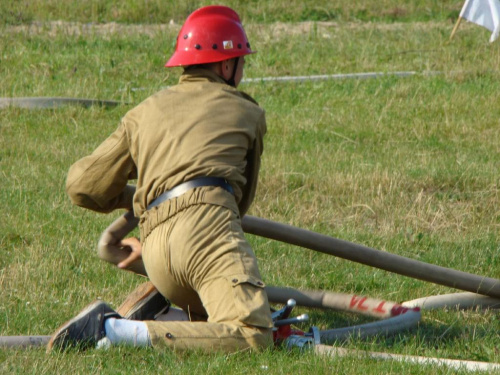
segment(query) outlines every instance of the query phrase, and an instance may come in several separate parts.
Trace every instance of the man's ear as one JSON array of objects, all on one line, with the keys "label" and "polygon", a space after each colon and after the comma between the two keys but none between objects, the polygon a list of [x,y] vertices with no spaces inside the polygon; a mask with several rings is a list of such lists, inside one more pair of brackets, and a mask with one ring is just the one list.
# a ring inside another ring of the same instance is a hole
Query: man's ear
[{"label": "man's ear", "polygon": [[225,80],[227,80],[231,79],[233,71],[232,66],[233,63],[231,62],[234,60],[225,60],[221,62],[221,69],[222,75]]}]

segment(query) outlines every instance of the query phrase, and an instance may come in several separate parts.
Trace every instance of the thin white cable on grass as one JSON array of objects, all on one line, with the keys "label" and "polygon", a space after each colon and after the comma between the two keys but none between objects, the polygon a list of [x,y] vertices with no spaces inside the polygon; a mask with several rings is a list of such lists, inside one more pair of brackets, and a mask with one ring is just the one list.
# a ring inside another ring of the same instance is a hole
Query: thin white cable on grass
[{"label": "thin white cable on grass", "polygon": [[[425,71],[421,72],[413,71],[398,71],[394,72],[377,72],[355,73],[344,73],[323,75],[286,76],[251,78],[246,78],[241,81],[242,84],[262,83],[273,82],[300,82],[330,80],[357,79],[370,79],[393,76],[396,77],[409,77],[417,75],[427,76],[431,76],[443,74],[443,72],[437,71]],[[57,108],[65,105],[74,104],[85,106],[87,107],[95,105],[99,105],[107,107],[115,106],[121,104],[130,104],[117,101],[62,97],[22,97],[18,98],[0,98],[0,109],[8,107],[28,108],[32,109],[43,108]],[[133,92],[146,90],[149,88],[143,87],[127,89]],[[165,90],[168,86],[159,88]],[[124,89],[122,91],[128,91]]]},{"label": "thin white cable on grass", "polygon": [[500,370],[500,364],[496,363],[480,362],[476,361],[460,360],[438,358],[417,356],[396,354],[356,350],[330,346],[329,346],[321,344],[314,346],[314,352],[322,355],[326,355],[332,357],[345,357],[368,358],[391,360],[402,362],[416,363],[416,364],[436,366],[445,366],[456,370],[479,371],[484,371],[491,372]]},{"label": "thin white cable on grass", "polygon": [[267,77],[257,78],[246,78],[241,81],[242,84],[248,83],[271,82],[300,82],[324,80],[358,79],[369,79],[392,76],[399,77],[408,77],[418,75],[430,76],[442,74],[442,72],[436,71],[427,71],[423,72],[409,71],[398,71],[394,72],[378,72],[356,73],[335,74],[325,75],[292,76]]}]

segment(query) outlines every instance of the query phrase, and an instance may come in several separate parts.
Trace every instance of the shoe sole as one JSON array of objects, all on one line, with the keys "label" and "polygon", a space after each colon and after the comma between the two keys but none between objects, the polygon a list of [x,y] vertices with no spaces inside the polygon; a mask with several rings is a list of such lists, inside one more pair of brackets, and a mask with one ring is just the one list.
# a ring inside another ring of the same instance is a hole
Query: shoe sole
[{"label": "shoe sole", "polygon": [[155,320],[156,316],[169,308],[170,302],[161,295],[151,282],[147,282],[142,284],[131,293],[117,310],[118,313],[126,319],[143,321],[146,320]]},{"label": "shoe sole", "polygon": [[47,345],[47,353],[57,348],[58,349],[63,350],[69,347],[76,346],[85,346],[84,340],[78,343],[73,340],[66,340],[70,326],[84,318],[88,319],[89,313],[93,310],[106,303],[102,301],[95,301],[83,309],[78,315],[61,325],[52,336]]}]

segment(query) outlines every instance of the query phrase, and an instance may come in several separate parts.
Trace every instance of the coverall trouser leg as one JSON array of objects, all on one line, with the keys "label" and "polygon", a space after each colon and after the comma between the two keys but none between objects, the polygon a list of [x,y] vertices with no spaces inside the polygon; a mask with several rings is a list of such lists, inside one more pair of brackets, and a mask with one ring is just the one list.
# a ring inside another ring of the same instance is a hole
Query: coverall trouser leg
[{"label": "coverall trouser leg", "polygon": [[264,348],[272,345],[272,322],[270,314],[270,308],[258,268],[255,255],[245,238],[237,212],[226,207],[202,203],[189,206],[180,210],[158,225],[143,240],[143,259],[149,278],[160,292],[175,304],[194,316],[207,316],[207,322],[174,322],[146,321],[153,346],[164,346],[179,349],[198,349],[232,351],[250,348]]}]

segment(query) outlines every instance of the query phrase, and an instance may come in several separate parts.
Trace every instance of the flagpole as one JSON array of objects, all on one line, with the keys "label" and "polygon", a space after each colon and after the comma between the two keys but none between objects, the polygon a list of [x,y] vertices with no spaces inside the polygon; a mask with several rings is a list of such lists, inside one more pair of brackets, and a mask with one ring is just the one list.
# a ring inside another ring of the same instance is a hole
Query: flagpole
[{"label": "flagpole", "polygon": [[461,21],[463,18],[460,16],[459,16],[457,21],[452,31],[450,38],[451,41],[454,36],[459,26]]}]

